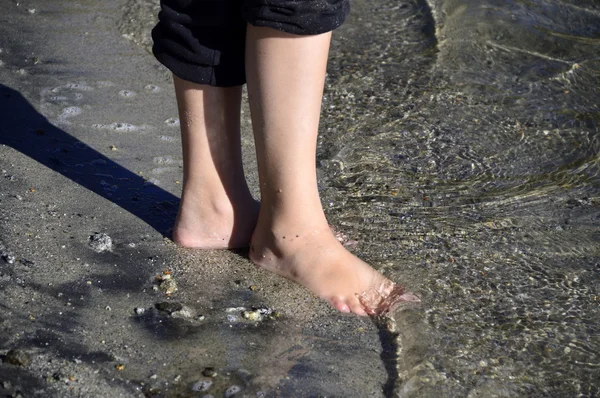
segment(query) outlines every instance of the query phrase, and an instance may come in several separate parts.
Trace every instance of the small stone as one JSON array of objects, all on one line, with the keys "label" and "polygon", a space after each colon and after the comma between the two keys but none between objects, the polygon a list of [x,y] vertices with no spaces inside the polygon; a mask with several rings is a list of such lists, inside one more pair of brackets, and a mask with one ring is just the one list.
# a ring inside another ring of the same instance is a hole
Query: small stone
[{"label": "small stone", "polygon": [[271,308],[265,307],[252,307],[251,310],[242,311],[242,316],[247,320],[260,322],[266,319],[271,320],[279,318],[279,314]]},{"label": "small stone", "polygon": [[237,316],[236,316],[232,314],[228,314],[227,317],[226,316],[228,322],[233,323],[237,322],[238,319]]},{"label": "small stone", "polygon": [[13,365],[26,367],[30,364],[31,360],[30,355],[25,352],[18,349],[14,349],[9,351],[6,355],[6,362]]},{"label": "small stone", "polygon": [[27,259],[22,258],[18,261],[22,264],[28,267],[34,266],[35,264],[35,262]]},{"label": "small stone", "polygon": [[217,373],[214,367],[207,367],[202,371],[202,375],[206,377],[210,377],[213,378],[217,376]]},{"label": "small stone", "polygon": [[112,251],[112,240],[110,236],[104,233],[95,233],[88,238],[89,245],[92,249],[98,253],[101,253],[107,251]]},{"label": "small stone", "polygon": [[170,315],[174,313],[175,312],[180,311],[183,309],[183,305],[179,303],[175,302],[161,302],[155,304],[155,308],[160,311],[165,312],[166,312]]},{"label": "small stone", "polygon": [[125,368],[126,367],[122,364],[117,364],[115,367],[115,369],[119,371],[123,371]]},{"label": "small stone", "polygon": [[200,380],[192,385],[191,389],[192,391],[201,392],[207,391],[211,387],[213,383],[212,381],[204,380]]},{"label": "small stone", "polygon": [[137,307],[134,308],[134,313],[137,315],[141,315],[145,313],[145,308]]},{"label": "small stone", "polygon": [[14,264],[16,259],[15,256],[9,253],[2,253],[0,256],[6,263],[10,264]]},{"label": "small stone", "polygon": [[255,321],[261,321],[263,317],[256,311],[244,311],[242,314],[243,317],[248,320]]},{"label": "small stone", "polygon": [[174,279],[173,279],[169,277],[168,279],[164,279],[160,281],[159,285],[159,289],[165,293],[166,294],[171,294],[177,291],[178,289],[177,284]]},{"label": "small stone", "polygon": [[183,306],[181,310],[173,312],[172,315],[175,318],[193,318],[194,314],[194,310],[193,312],[189,307]]},{"label": "small stone", "polygon": [[174,379],[175,384],[176,383],[180,381],[182,377],[181,375],[176,375]]},{"label": "small stone", "polygon": [[224,396],[226,398],[228,398],[233,397],[233,396],[241,391],[241,387],[240,387],[236,385],[232,385],[225,391]]}]

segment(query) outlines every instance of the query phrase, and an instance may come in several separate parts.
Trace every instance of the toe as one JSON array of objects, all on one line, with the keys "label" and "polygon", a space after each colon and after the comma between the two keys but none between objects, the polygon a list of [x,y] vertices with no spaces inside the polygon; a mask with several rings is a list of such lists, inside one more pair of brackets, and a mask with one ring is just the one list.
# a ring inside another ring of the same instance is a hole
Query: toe
[{"label": "toe", "polygon": [[365,316],[369,315],[367,313],[360,303],[359,300],[355,298],[355,300],[354,298],[350,304],[349,302],[349,307],[352,313],[353,313],[359,316]]},{"label": "toe", "polygon": [[345,313],[349,313],[352,312],[349,306],[343,300],[338,297],[334,297],[329,300],[330,304],[336,309],[341,312]]}]

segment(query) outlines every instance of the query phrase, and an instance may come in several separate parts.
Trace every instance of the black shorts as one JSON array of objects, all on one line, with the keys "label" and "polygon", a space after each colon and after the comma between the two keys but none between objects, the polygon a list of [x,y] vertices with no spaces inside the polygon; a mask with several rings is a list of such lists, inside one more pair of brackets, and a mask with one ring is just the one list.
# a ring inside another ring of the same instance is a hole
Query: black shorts
[{"label": "black shorts", "polygon": [[153,52],[156,58],[177,76],[191,82],[221,87],[237,86],[245,83],[245,68],[244,64],[246,24],[272,28],[288,33],[300,35],[314,35],[328,32],[340,26],[344,21],[350,9],[349,0],[161,0],[161,9],[158,23],[152,31],[153,45]]}]

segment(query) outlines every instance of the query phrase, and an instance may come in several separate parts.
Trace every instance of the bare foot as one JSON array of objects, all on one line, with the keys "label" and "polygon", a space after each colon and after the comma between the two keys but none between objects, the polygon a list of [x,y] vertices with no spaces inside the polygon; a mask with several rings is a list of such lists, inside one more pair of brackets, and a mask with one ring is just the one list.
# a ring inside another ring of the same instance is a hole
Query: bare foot
[{"label": "bare foot", "polygon": [[386,298],[395,289],[395,284],[345,249],[328,226],[315,229],[290,228],[277,230],[260,227],[260,223],[253,235],[249,254],[251,261],[260,267],[287,278],[304,286],[342,312],[351,312],[362,316],[369,315],[377,305],[370,301],[366,310],[361,303],[358,296]]},{"label": "bare foot", "polygon": [[336,239],[345,247],[351,249],[349,248],[354,248],[358,243],[358,241],[350,238],[348,235],[343,232],[339,230],[338,230],[335,226],[331,225],[329,226]]},{"label": "bare foot", "polygon": [[182,200],[172,234],[173,241],[183,247],[205,249],[228,249],[248,247],[257,220],[259,209],[259,203],[250,197],[235,204],[228,201],[208,205],[201,203],[194,203],[194,200]]}]

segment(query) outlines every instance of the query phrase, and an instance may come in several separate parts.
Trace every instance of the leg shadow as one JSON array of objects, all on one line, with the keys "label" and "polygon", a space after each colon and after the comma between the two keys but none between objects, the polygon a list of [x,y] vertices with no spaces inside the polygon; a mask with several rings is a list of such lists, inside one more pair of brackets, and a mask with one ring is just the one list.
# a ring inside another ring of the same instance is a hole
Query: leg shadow
[{"label": "leg shadow", "polygon": [[53,125],[30,104],[19,92],[0,84],[0,143],[9,146],[45,166],[57,172],[135,215],[165,236],[173,224],[179,203],[179,198],[140,177]]}]

